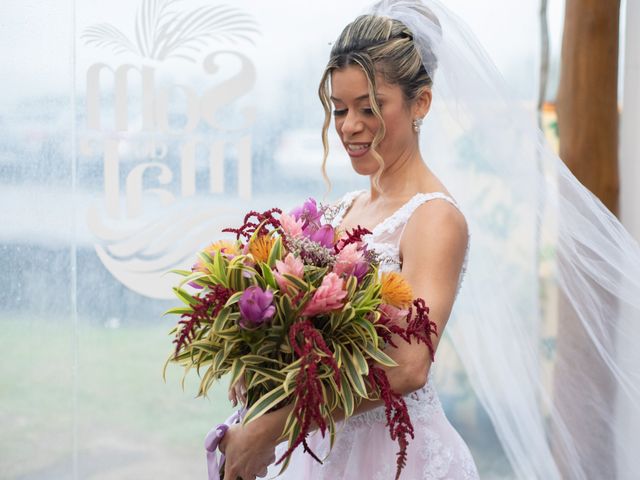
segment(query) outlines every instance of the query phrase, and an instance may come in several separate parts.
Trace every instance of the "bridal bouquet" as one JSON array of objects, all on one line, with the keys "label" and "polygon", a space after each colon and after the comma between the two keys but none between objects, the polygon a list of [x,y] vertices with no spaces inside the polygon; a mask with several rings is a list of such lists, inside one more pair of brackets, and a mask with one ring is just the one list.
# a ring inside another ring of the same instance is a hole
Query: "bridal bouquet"
[{"label": "bridal bouquet", "polygon": [[199,396],[205,395],[213,383],[229,373],[232,387],[242,378],[247,388],[247,403],[241,419],[245,424],[270,411],[294,403],[283,432],[289,448],[275,464],[285,461],[280,473],[286,469],[292,452],[302,443],[309,454],[320,462],[305,439],[315,424],[323,434],[329,429],[331,448],[335,438],[334,409],[342,408],[346,420],[363,399],[384,399],[390,437],[399,443],[397,475],[405,465],[408,436],[413,437],[413,429],[403,397],[391,389],[384,367],[398,366],[382,349],[395,346],[393,333],[409,343],[412,338],[427,345],[433,358],[432,334],[437,334],[435,324],[428,319],[429,310],[422,299],[413,299],[411,288],[399,273],[379,273],[376,255],[366,247],[363,236],[371,232],[360,227],[348,232],[337,232],[326,220],[326,208],[319,208],[314,199],[310,199],[287,215],[277,208],[260,213],[252,211],[245,216],[243,226],[222,230],[235,234],[236,240],[217,240],[198,254],[198,259],[191,271],[173,270],[184,277],[174,291],[185,305],[166,311],[181,316],[173,330],[175,349],[167,361],[183,365],[186,373],[194,367],[201,378]]}]

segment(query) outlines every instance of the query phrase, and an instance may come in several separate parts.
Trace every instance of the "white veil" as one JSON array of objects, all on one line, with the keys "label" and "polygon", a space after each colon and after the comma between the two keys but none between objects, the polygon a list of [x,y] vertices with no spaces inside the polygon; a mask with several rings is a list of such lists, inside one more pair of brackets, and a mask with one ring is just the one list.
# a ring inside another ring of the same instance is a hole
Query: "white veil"
[{"label": "white veil", "polygon": [[[548,144],[529,110],[509,96],[507,84],[465,23],[436,0],[414,1],[379,1],[366,12],[400,20],[412,31],[427,71],[434,80],[432,108],[422,129],[427,161],[448,186],[467,217],[471,234],[471,249],[466,275],[447,330],[473,387],[489,416],[517,478],[569,479],[632,478],[636,451],[640,452],[640,431],[623,437],[617,429],[632,417],[636,420],[640,414],[640,363],[633,361],[634,341],[640,341],[640,247],[615,217],[570,172]],[[543,326],[538,304],[538,270],[539,242],[541,231],[554,234],[557,289],[562,316],[558,322],[557,344],[547,345],[546,356],[540,341]]]}]

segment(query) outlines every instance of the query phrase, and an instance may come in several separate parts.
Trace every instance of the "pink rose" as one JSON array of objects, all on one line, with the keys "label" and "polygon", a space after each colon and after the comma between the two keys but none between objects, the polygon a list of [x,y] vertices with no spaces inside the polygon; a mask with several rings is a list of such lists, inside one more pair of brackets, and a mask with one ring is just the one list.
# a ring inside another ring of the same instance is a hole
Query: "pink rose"
[{"label": "pink rose", "polygon": [[343,307],[343,300],[348,293],[343,289],[344,280],[335,273],[331,272],[324,277],[320,287],[315,291],[314,295],[303,311],[303,315],[310,316],[328,312]]}]

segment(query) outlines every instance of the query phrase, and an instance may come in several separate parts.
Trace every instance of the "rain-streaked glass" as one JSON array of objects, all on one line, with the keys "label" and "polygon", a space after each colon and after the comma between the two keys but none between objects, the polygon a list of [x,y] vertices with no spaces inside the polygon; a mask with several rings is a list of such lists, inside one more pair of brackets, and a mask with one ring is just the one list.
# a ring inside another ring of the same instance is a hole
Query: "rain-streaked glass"
[{"label": "rain-streaked glass", "polygon": [[[180,370],[170,367],[164,384],[161,369],[173,346],[168,332],[178,318],[161,316],[164,311],[177,303],[170,288],[179,279],[166,270],[190,267],[196,250],[221,237],[221,228],[239,225],[243,212],[280,206],[287,209],[311,196],[323,199],[321,127],[324,113],[317,98],[317,86],[333,42],[342,27],[369,2],[314,2],[300,8],[299,2],[214,2],[145,0],[104,2],[57,1],[2,4],[3,36],[0,45],[6,73],[0,91],[0,247],[2,254],[0,277],[0,343],[5,359],[0,367],[0,478],[196,478],[205,476],[203,440],[208,429],[231,413],[224,381],[212,389],[208,399],[196,398],[197,377],[191,372],[182,391]],[[440,397],[452,422],[471,446],[482,475],[506,476],[510,474],[489,420],[472,393],[449,343],[440,344],[437,373]],[[490,30],[479,31],[519,96],[533,105],[536,49],[535,1],[510,16],[510,27],[532,33],[520,43],[503,44]],[[327,200],[368,184],[351,172],[350,161],[333,133],[328,171],[334,188]],[[459,0],[451,5],[476,28],[482,28],[482,16],[472,2]],[[283,15],[284,8],[295,9],[295,14]]]}]

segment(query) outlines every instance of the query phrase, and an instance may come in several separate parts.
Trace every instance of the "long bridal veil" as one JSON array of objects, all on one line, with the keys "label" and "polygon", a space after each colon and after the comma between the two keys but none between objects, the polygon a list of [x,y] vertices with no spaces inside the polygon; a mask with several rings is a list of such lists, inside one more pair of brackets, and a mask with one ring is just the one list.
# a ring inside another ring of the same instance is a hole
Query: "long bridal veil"
[{"label": "long bridal veil", "polygon": [[[464,22],[438,1],[379,1],[366,12],[399,20],[411,29],[428,73],[434,78],[433,105],[423,128],[426,159],[448,186],[467,216],[471,237],[471,250],[464,283],[447,330],[476,394],[487,411],[517,478],[554,479],[633,478],[640,432],[623,432],[627,421],[637,421],[640,414],[640,362],[634,361],[635,341],[640,340],[640,247],[609,210],[575,178],[546,141],[529,110],[512,98],[498,70]],[[552,235],[555,247],[549,254],[555,259],[555,289],[549,293],[558,296],[559,313],[555,335],[543,335],[546,326],[539,308],[538,265],[541,235]]]}]

